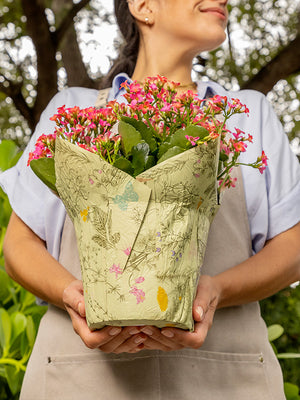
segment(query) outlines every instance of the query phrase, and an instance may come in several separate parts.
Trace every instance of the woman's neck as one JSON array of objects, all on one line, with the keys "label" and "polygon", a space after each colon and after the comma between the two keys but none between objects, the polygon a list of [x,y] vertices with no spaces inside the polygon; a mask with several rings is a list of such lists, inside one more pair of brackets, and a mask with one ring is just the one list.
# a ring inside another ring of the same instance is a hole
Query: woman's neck
[{"label": "woman's neck", "polygon": [[132,76],[132,80],[142,81],[147,77],[151,76],[162,75],[175,82],[179,82],[183,85],[186,85],[192,82],[191,76],[192,62],[195,55],[189,54],[183,54],[175,50],[171,47],[166,50],[164,46],[164,52],[160,51],[159,46],[153,46],[150,48],[154,48],[154,51],[147,51],[144,45],[141,44],[135,69]]}]

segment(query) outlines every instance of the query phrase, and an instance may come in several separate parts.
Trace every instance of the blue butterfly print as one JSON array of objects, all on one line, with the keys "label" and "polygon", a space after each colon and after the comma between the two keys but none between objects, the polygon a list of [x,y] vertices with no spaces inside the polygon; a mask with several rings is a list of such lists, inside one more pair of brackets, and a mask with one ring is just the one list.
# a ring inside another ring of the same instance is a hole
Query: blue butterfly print
[{"label": "blue butterfly print", "polygon": [[137,193],[134,191],[133,187],[132,182],[128,182],[125,187],[124,193],[121,195],[116,195],[113,199],[114,203],[117,204],[122,211],[126,211],[128,207],[128,203],[131,202],[137,202],[139,197]]}]

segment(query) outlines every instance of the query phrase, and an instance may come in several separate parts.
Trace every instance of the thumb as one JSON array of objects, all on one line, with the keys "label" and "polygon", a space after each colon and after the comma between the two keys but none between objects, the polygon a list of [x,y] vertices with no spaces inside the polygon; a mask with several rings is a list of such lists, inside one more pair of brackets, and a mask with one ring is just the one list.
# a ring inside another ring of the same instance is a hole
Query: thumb
[{"label": "thumb", "polygon": [[194,300],[193,307],[193,317],[195,321],[200,322],[203,320],[208,309],[211,301],[211,278],[208,276],[202,275],[199,280],[197,288],[197,292]]},{"label": "thumb", "polygon": [[200,322],[203,320],[204,315],[204,311],[202,306],[200,305],[195,305],[193,308],[193,317],[195,321]]},{"label": "thumb", "polygon": [[83,287],[82,282],[78,280],[74,280],[64,289],[63,296],[63,301],[67,309],[68,307],[72,309],[82,317],[84,318],[86,314],[85,311],[85,306],[83,292]]}]

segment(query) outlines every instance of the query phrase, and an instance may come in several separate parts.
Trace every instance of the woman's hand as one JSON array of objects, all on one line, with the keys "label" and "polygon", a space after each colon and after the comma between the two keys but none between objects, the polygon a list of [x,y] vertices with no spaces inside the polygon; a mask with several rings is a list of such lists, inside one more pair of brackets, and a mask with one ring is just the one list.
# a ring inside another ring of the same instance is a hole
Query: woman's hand
[{"label": "woman's hand", "polygon": [[65,307],[71,318],[74,330],[77,333],[88,348],[93,349],[99,348],[102,351],[108,353],[114,353],[118,354],[124,352],[132,353],[140,351],[143,348],[142,343],[148,338],[144,333],[140,333],[140,328],[134,327],[125,327],[125,328],[110,326],[105,327],[101,330],[91,331],[88,326],[86,320],[82,281],[78,280],[75,280],[66,287],[63,293],[63,300]]},{"label": "woman's hand", "polygon": [[166,351],[178,350],[187,347],[197,349],[202,346],[206,338],[208,332],[212,325],[214,315],[220,295],[220,291],[211,277],[204,275],[200,277],[200,278],[193,306],[193,317],[195,321],[195,327],[193,332],[190,332],[174,328],[164,328],[161,330],[152,326],[142,327],[141,332],[145,333],[147,337],[143,344],[145,349],[156,349]]}]

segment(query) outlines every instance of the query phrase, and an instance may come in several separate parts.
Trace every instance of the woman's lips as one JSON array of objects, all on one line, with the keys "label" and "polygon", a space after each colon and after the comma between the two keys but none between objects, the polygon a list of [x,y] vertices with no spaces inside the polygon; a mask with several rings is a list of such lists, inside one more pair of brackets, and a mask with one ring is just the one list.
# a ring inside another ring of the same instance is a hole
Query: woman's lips
[{"label": "woman's lips", "polygon": [[201,12],[207,13],[215,15],[221,19],[224,20],[226,20],[226,16],[224,11],[222,9],[216,8],[209,8],[205,9],[200,9]]}]

